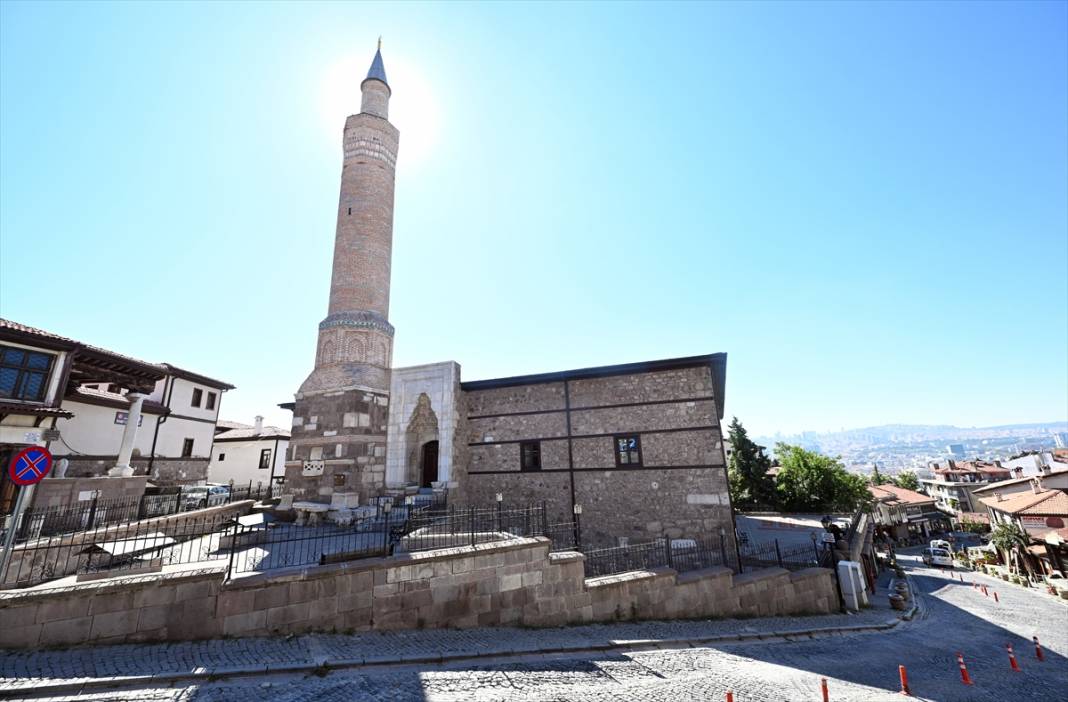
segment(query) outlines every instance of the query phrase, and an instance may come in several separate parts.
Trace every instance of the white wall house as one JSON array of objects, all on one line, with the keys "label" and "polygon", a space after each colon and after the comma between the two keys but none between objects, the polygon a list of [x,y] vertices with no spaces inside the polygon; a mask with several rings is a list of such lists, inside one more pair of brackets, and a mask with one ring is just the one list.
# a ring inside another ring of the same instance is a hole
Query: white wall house
[{"label": "white wall house", "polygon": [[214,483],[228,483],[232,480],[236,486],[251,486],[255,489],[259,484],[265,488],[272,483],[278,484],[284,480],[285,470],[285,460],[291,432],[277,427],[263,425],[263,417],[257,415],[254,426],[242,425],[226,421],[227,426],[235,426],[219,433],[215,436],[208,472],[208,481]]},{"label": "white wall house", "polygon": [[[223,393],[234,386],[166,364],[159,364],[165,374],[141,403],[141,418],[134,439],[132,465],[138,474],[146,474],[156,484],[194,484],[205,480]],[[89,383],[70,389],[62,403],[62,408],[71,412],[73,417],[56,421],[61,436],[53,445],[53,454],[69,461],[68,475],[75,477],[99,475],[115,462],[130,412],[128,389],[116,383]]]}]

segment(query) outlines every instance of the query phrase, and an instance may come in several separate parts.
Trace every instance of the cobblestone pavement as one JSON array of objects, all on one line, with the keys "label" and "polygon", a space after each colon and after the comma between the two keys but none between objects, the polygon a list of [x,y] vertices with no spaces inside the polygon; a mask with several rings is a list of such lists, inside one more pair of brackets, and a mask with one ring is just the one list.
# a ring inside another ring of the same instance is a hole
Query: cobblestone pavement
[{"label": "cobblestone pavement", "polygon": [[[477,661],[447,665],[411,665],[377,669],[320,671],[321,675],[273,675],[109,692],[99,691],[76,699],[211,702],[268,697],[274,702],[313,700],[422,700],[445,702],[465,700],[584,701],[722,700],[730,688],[738,701],[819,700],[819,679],[827,677],[831,700],[900,700],[897,665],[906,664],[913,693],[920,699],[973,701],[1013,699],[1064,700],[1068,676],[1068,607],[1047,596],[973,573],[963,573],[966,581],[976,580],[999,592],[1000,603],[947,574],[915,564],[909,567],[923,607],[915,620],[890,631],[783,642],[730,643],[672,649],[512,657],[495,662]],[[535,640],[555,645],[626,638],[681,638],[751,630],[764,632],[886,620],[884,611],[853,617],[824,617],[749,621],[652,623],[551,630],[483,630],[460,632],[413,632],[378,637],[393,648],[378,651],[377,660],[398,660],[397,653],[418,651],[430,641],[441,650],[486,645],[486,652],[516,650]],[[278,640],[245,640],[163,646],[120,647],[45,653],[37,682],[83,677],[93,661],[138,659],[140,668],[175,669],[175,659],[186,665],[214,646],[234,647],[232,666],[254,651],[280,657],[297,641],[312,659],[336,644],[370,638],[317,636]],[[4,676],[27,670],[28,658],[20,654],[2,660]],[[962,686],[955,657],[963,651],[975,686]],[[1013,643],[1023,672],[1011,673],[1004,644]],[[1046,662],[1037,662],[1030,639],[1037,634],[1045,647]]]}]

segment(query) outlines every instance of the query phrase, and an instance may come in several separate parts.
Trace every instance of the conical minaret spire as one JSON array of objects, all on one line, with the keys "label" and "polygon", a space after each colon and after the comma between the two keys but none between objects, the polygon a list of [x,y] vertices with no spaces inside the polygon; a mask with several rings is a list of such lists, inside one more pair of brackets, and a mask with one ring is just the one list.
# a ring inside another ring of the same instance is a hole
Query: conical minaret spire
[{"label": "conical minaret spire", "polygon": [[377,50],[367,74],[365,80],[376,80],[380,81],[388,87],[388,83],[381,53],[381,37],[379,37]]},{"label": "conical minaret spire", "polygon": [[388,104],[391,93],[391,89],[387,81],[381,50],[381,38],[379,38],[379,44],[366,77],[361,84],[362,97],[361,112],[388,119]]}]

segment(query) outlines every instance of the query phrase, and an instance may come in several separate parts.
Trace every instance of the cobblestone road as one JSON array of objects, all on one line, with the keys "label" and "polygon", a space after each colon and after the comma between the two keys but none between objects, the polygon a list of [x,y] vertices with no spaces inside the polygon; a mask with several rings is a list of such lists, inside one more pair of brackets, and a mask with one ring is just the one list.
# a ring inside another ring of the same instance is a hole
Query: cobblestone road
[{"label": "cobblestone road", "polygon": [[[107,692],[95,692],[75,699],[210,702],[262,698],[277,702],[312,700],[422,700],[446,702],[463,700],[586,701],[722,700],[730,688],[738,701],[819,700],[819,677],[828,677],[831,700],[899,700],[897,665],[907,665],[912,691],[918,698],[951,702],[1013,699],[1060,700],[1068,697],[1068,607],[1047,596],[968,572],[963,575],[999,591],[1000,604],[949,575],[914,564],[910,570],[923,607],[915,620],[890,631],[775,643],[736,643],[675,649],[516,657],[494,663],[475,661],[467,664],[398,666],[387,669],[322,671],[322,675],[275,675]],[[612,626],[543,631],[414,632],[389,641],[415,641],[403,650],[415,651],[433,636],[457,649],[484,642],[492,651],[514,649],[516,644],[502,646],[494,637],[522,638],[525,633],[555,643],[573,636],[648,638],[652,634],[679,638],[700,630],[702,635],[739,629],[782,631],[797,622],[822,626],[845,618],[822,617],[793,620],[754,620],[747,622],[690,622]],[[109,657],[139,660],[140,670],[154,666],[176,667],[167,650],[189,665],[197,643],[163,647],[113,647],[96,651]],[[93,659],[86,650],[44,654],[48,674],[37,670],[36,682],[83,677]],[[281,659],[287,656],[286,640],[253,640],[198,644],[202,646],[228,645],[234,649],[232,665],[240,665],[252,642]],[[298,637],[304,647],[327,649],[349,637]],[[5,675],[28,671],[22,654],[0,660]],[[976,685],[962,686],[955,657],[962,650]],[[1014,644],[1023,672],[1011,673],[1004,644]],[[1047,654],[1045,663],[1036,661],[1029,637],[1039,635]],[[383,650],[380,660],[397,659],[394,651]],[[848,618],[845,623],[854,624],[864,619]]]}]

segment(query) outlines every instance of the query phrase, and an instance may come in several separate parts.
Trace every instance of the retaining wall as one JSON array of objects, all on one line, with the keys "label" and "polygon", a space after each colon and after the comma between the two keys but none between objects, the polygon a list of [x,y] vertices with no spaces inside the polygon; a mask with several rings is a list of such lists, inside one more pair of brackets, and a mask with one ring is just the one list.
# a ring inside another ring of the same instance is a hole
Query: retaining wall
[{"label": "retaining wall", "polygon": [[736,576],[723,567],[681,574],[666,568],[585,580],[582,553],[550,553],[547,539],[520,539],[246,576],[225,582],[225,564],[194,572],[158,574],[84,583],[57,589],[0,593],[0,647],[29,648],[78,644],[192,640],[228,636],[254,636],[311,632],[517,625],[540,627],[628,619],[665,619],[707,617],[737,617],[831,612],[837,602],[831,570],[813,569],[793,573],[777,568]]}]

